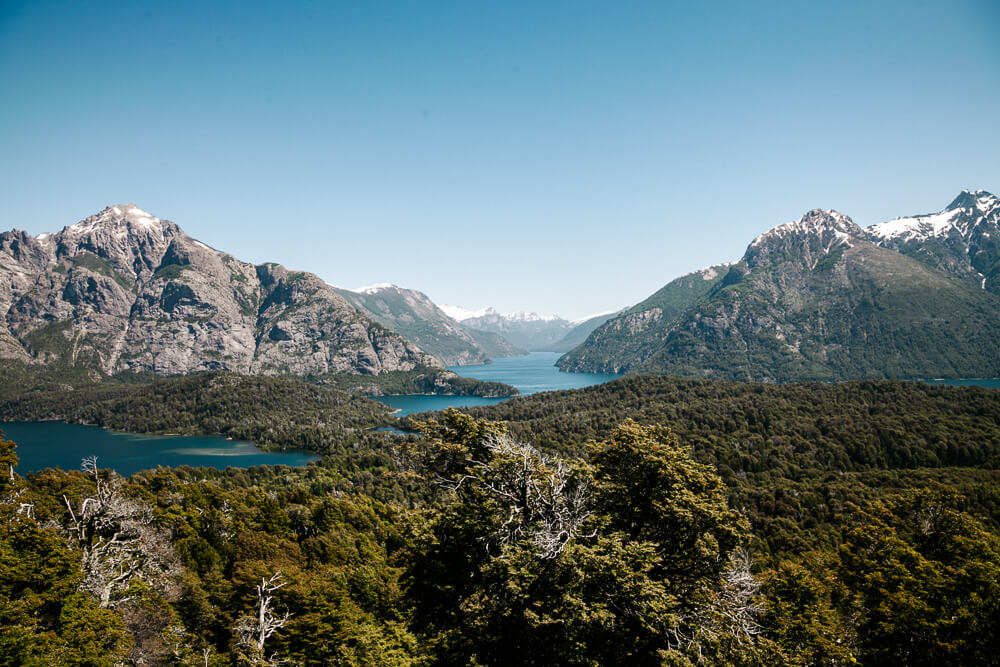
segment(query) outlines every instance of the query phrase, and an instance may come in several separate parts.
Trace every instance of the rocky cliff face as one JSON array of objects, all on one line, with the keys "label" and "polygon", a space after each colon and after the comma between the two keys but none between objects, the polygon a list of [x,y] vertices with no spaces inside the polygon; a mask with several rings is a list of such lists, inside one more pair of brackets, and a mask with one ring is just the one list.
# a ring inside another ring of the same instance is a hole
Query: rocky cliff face
[{"label": "rocky cliff face", "polygon": [[677,309],[669,310],[669,294],[684,296],[676,280],[651,298],[595,331],[587,342],[559,361],[562,368],[572,370],[618,370],[686,376],[762,381],[837,380],[860,378],[993,377],[1000,373],[1000,298],[978,286],[968,285],[917,259],[869,242],[869,233],[838,212],[815,210],[793,222],[776,227],[753,241],[740,261],[723,272],[715,266],[700,286],[709,288],[701,294],[687,290],[690,300],[672,299]]},{"label": "rocky cliff face", "polygon": [[270,264],[253,266],[188,237],[175,223],[159,219],[130,204],[110,207],[55,234],[28,235],[17,230],[0,234],[0,356],[28,361],[84,366],[111,374],[123,371],[149,371],[168,375],[210,370],[228,370],[242,373],[312,375],[335,373],[375,374],[424,366],[439,367],[443,364],[408,341],[361,314],[316,276]]}]

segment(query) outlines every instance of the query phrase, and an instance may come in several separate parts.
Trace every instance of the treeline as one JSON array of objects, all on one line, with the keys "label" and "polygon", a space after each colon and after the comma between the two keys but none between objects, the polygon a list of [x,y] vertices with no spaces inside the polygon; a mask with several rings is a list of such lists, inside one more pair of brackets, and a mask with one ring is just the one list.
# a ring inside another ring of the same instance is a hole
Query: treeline
[{"label": "treeline", "polygon": [[[744,510],[753,523],[757,551],[762,554],[782,554],[815,547],[832,548],[840,541],[838,529],[845,506],[872,503],[890,494],[941,484],[960,492],[964,506],[994,530],[1000,526],[1000,391],[977,387],[957,387],[893,381],[866,381],[835,384],[813,383],[780,385],[636,376],[578,390],[537,394],[494,405],[461,409],[476,418],[503,421],[514,435],[549,451],[572,457],[587,457],[587,442],[606,438],[625,418],[649,425],[667,424],[691,449],[695,460],[714,466],[729,488],[729,503]],[[410,415],[403,423],[412,426],[429,415]]]},{"label": "treeline", "polygon": [[[578,390],[540,393],[494,405],[462,409],[475,417],[507,422],[511,431],[546,450],[576,456],[584,454],[582,442],[605,438],[622,420],[633,419],[642,424],[666,424],[692,447],[697,459],[717,466],[724,478],[750,472],[772,478],[797,479],[808,473],[956,466],[1000,468],[1000,392],[979,387],[958,387],[894,381],[865,381],[834,384],[815,383],[782,385],[681,379],[640,375]],[[415,423],[427,415],[412,415],[406,423]]]},{"label": "treeline", "polygon": [[65,382],[34,378],[35,385],[18,385],[8,373],[0,397],[0,421],[36,421],[56,419],[136,433],[214,434],[254,442],[265,448],[302,449],[326,453],[355,442],[368,430],[391,422],[390,409],[376,401],[330,388],[313,385],[300,380],[213,372],[187,376],[155,379],[147,384],[127,384],[110,380]]},{"label": "treeline", "polygon": [[392,371],[374,375],[338,374],[313,376],[308,379],[315,383],[369,396],[427,394],[490,397],[509,397],[518,395],[519,391],[512,386],[498,382],[462,377],[450,371],[428,367],[419,367],[409,371]]}]

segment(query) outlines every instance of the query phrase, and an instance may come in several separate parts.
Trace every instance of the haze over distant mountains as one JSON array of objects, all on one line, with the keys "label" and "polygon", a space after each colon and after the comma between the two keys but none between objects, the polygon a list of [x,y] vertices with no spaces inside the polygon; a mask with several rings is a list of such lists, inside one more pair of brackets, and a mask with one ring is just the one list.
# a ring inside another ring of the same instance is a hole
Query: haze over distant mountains
[{"label": "haze over distant mountains", "polygon": [[417,344],[424,350],[450,365],[484,364],[493,358],[515,356],[526,353],[497,334],[464,326],[451,317],[421,292],[386,283],[353,290],[334,288],[336,292],[365,314]]},{"label": "haze over distant mountains", "polygon": [[574,321],[569,321],[554,315],[541,315],[537,313],[524,311],[502,314],[490,307],[477,310],[471,310],[456,306],[445,305],[440,308],[469,329],[492,333],[503,337],[518,347],[532,351],[545,351],[566,352],[585,340],[589,333],[609,319],[614,313],[604,313],[593,315]]},{"label": "haze over distant mountains", "polygon": [[811,211],[795,221],[778,226],[754,239],[739,262],[714,266],[674,280],[647,299],[602,325],[581,345],[560,359],[560,369],[597,372],[648,372],[684,376],[768,381],[831,380],[858,378],[997,377],[1000,373],[1000,290],[999,280],[1000,201],[991,193],[965,191],[940,213],[902,218],[863,229],[837,211]]}]

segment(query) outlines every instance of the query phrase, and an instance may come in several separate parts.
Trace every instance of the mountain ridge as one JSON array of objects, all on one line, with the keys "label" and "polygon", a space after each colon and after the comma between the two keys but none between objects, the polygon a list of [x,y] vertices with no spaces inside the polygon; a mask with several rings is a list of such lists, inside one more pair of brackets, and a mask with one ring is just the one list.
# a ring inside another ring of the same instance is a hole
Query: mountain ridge
[{"label": "mountain ridge", "polygon": [[26,362],[86,366],[108,374],[126,371],[172,375],[211,370],[270,375],[377,374],[382,372],[444,367],[441,362],[400,336],[361,314],[315,275],[268,263],[257,265],[242,262],[187,235],[179,226],[130,204],[110,206],[57,232],[33,236],[15,229],[0,235],[0,356]]},{"label": "mountain ridge", "polygon": [[516,356],[524,353],[496,334],[469,329],[453,319],[424,293],[388,283],[381,283],[352,291],[334,286],[334,290],[363,313],[415,343],[426,351],[450,366],[488,363],[492,358],[499,357]]},{"label": "mountain ridge", "polygon": [[740,261],[728,266],[723,276],[721,265],[675,279],[655,294],[595,330],[588,339],[557,362],[562,370],[601,372],[662,373],[687,377],[779,381],[877,378],[958,377],[987,373],[1000,376],[1000,345],[994,342],[1000,323],[1000,298],[914,257],[871,242],[871,233],[837,211],[816,209],[794,221],[774,227],[752,241]]}]

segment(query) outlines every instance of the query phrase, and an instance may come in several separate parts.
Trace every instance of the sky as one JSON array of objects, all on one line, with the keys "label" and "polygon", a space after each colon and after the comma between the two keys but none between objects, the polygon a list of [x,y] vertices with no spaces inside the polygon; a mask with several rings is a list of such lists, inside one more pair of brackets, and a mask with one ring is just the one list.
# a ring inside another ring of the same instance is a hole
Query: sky
[{"label": "sky", "polygon": [[25,2],[2,0],[0,15],[0,230],[57,231],[112,204],[131,203],[178,224],[190,235],[246,261],[274,261],[349,288],[385,281],[426,292],[436,303],[557,314],[570,319],[635,304],[678,275],[740,257],[755,235],[815,208],[835,208],[863,225],[942,209],[964,188],[1000,191],[1000,6],[995,0],[827,2],[506,1],[298,2]]}]

